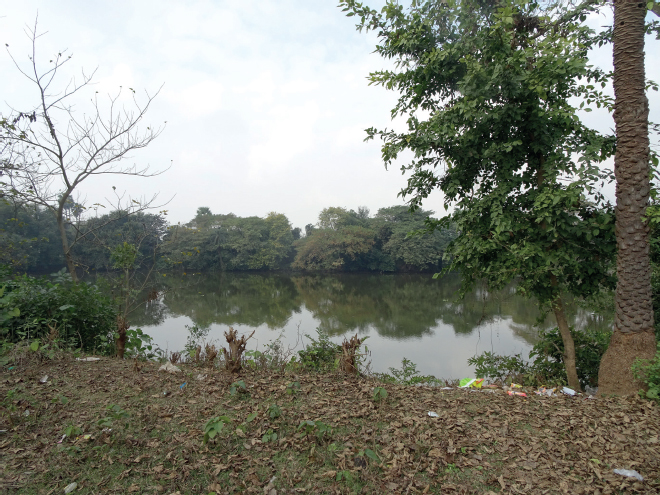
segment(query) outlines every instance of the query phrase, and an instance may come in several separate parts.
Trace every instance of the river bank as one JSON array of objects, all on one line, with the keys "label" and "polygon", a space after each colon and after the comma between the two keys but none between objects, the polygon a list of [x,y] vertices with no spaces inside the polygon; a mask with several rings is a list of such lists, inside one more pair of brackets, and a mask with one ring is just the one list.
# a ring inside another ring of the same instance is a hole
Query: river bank
[{"label": "river bank", "polygon": [[[179,373],[158,372],[160,364],[104,358],[90,362],[68,358],[60,361],[24,362],[0,374],[1,421],[0,448],[0,492],[30,494],[59,494],[76,482],[75,493],[255,493],[272,495],[294,493],[579,493],[657,492],[660,488],[660,416],[657,404],[637,398],[513,397],[501,391],[469,391],[384,384],[368,378],[349,378],[335,373],[245,372],[238,376],[213,368],[182,365]],[[214,438],[204,445],[205,425],[225,425]],[[612,473],[617,468],[637,470],[645,481]]]}]

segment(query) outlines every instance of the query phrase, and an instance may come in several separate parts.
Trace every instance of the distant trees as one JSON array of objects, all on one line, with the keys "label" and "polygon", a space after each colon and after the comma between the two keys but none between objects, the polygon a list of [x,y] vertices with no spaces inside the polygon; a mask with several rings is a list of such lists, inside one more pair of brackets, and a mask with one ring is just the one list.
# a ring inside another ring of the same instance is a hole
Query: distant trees
[{"label": "distant trees", "polygon": [[[416,235],[408,234],[425,229],[425,219],[434,212],[419,210],[412,215],[404,205],[379,209],[372,218],[365,207],[356,211],[338,207],[329,207],[320,212],[317,226],[307,224],[304,237],[300,228],[292,228],[290,221],[284,214],[272,212],[264,217],[239,217],[233,214],[213,214],[209,208],[199,208],[191,222],[169,226],[163,213],[136,212],[132,214],[119,210],[101,216],[82,219],[75,226],[89,233],[72,247],[71,254],[75,264],[86,271],[114,270],[111,251],[127,242],[137,248],[135,266],[152,266],[152,258],[158,270],[179,269],[190,271],[262,271],[287,270],[353,272],[414,272],[439,270],[448,245],[457,235],[454,227]],[[48,210],[33,205],[0,203],[0,261],[29,270],[60,267],[65,262],[56,240],[59,235],[55,220]],[[77,234],[70,224],[66,229],[71,239]]]},{"label": "distant trees", "polygon": [[421,210],[412,215],[404,205],[380,209],[374,217],[370,219],[368,209],[359,207],[358,212],[338,207],[325,208],[320,214],[317,228],[311,229],[306,237],[295,243],[297,253],[291,268],[302,270],[351,271],[422,271],[440,268],[447,244],[457,235],[452,228],[410,236],[411,232],[423,230],[425,226],[425,219],[434,212]]},{"label": "distant trees", "polygon": [[[80,79],[73,78],[58,88],[58,77],[63,67],[72,58],[60,52],[54,55],[46,66],[37,60],[37,41],[40,36],[35,28],[28,31],[32,47],[29,63],[25,67],[12,58],[18,70],[28,81],[28,85],[35,90],[35,104],[27,109],[13,110],[10,115],[2,117],[2,142],[0,147],[2,168],[0,187],[3,196],[8,196],[24,204],[31,203],[51,212],[56,221],[62,250],[68,270],[75,282],[77,278],[72,248],[87,233],[68,229],[69,219],[66,209],[72,204],[73,196],[83,182],[92,176],[117,174],[147,177],[155,175],[148,168],[123,164],[131,152],[146,147],[161,133],[162,128],[146,127],[145,131],[138,128],[155,96],[147,94],[144,102],[140,103],[131,88],[133,109],[129,111],[122,106],[121,91],[103,104],[95,95],[88,111],[82,114],[75,111],[74,96],[86,89],[91,84],[94,74],[82,73]],[[138,206],[132,200],[130,211],[145,209],[145,202]]]}]

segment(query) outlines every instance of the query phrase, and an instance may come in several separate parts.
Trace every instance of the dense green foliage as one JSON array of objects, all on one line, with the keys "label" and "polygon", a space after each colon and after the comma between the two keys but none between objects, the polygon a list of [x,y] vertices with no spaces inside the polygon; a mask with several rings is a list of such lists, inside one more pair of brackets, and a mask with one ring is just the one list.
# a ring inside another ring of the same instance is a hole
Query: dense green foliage
[{"label": "dense green foliage", "polygon": [[633,365],[633,372],[636,378],[641,380],[649,390],[639,392],[644,397],[660,402],[660,343],[658,343],[656,355],[653,360],[648,361],[640,360]]},{"label": "dense green foliage", "polygon": [[18,308],[20,314],[0,322],[0,337],[12,342],[39,339],[43,341],[57,339],[70,346],[91,351],[100,343],[102,337],[107,338],[114,331],[116,314],[114,306],[108,297],[95,285],[88,283],[74,283],[69,275],[63,270],[49,277],[36,278],[25,275],[5,278],[0,284],[4,289],[3,298],[7,307]]},{"label": "dense green foliage", "polygon": [[[476,376],[504,381],[518,381],[528,385],[563,385],[567,383],[566,371],[563,361],[563,342],[558,330],[555,328],[547,331],[541,331],[539,335],[540,339],[529,353],[529,360],[525,360],[520,354],[509,356],[503,356],[488,352],[483,353],[468,360],[469,364],[475,366]],[[598,382],[598,375],[601,358],[607,349],[611,333],[591,330],[583,331],[571,330],[576,350],[576,367],[579,380],[582,385],[596,386]]]},{"label": "dense green foliage", "polygon": [[64,267],[64,260],[59,235],[55,218],[50,211],[37,206],[28,206],[0,199],[0,263],[30,271]]},{"label": "dense green foliage", "polygon": [[[301,228],[293,228],[285,215],[272,212],[265,217],[238,217],[233,214],[213,214],[208,207],[199,207],[196,217],[187,224],[169,226],[162,214],[116,211],[100,216],[81,219],[66,225],[72,240],[79,231],[85,235],[78,239],[72,250],[76,264],[84,271],[117,270],[111,256],[112,251],[126,242],[137,247],[135,267],[154,266],[161,270],[202,271],[266,271],[286,269],[336,271],[426,271],[440,269],[447,244],[456,236],[452,228],[427,234],[409,236],[410,232],[423,230],[426,217],[432,213],[420,210],[411,215],[403,205],[381,209],[371,218],[368,209],[361,207],[357,212],[338,207],[325,208],[320,214],[317,226],[306,225],[304,238]],[[27,271],[44,270],[64,266],[57,227],[53,215],[43,209],[18,204],[0,203],[0,261]]]},{"label": "dense green foliage", "polygon": [[451,225],[447,228],[430,233],[409,235],[424,230],[426,220],[433,212],[420,210],[412,213],[404,206],[395,206],[387,208],[381,208],[373,218],[369,217],[368,210],[349,211],[342,208],[326,208],[319,215],[318,228],[311,230],[306,237],[295,243],[297,252],[292,268],[306,270],[348,271],[379,271],[383,272],[436,270],[442,267],[442,260],[447,246],[456,235]]}]

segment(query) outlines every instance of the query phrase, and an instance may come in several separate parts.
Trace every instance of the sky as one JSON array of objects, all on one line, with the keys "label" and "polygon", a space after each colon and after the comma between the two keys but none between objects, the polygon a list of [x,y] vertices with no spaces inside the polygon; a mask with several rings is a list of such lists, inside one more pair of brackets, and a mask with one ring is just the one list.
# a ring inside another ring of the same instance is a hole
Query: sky
[{"label": "sky", "polygon": [[[22,67],[28,67],[31,43],[24,30],[38,21],[37,63],[46,65],[53,55],[64,50],[72,56],[59,80],[62,89],[71,77],[96,69],[94,84],[79,94],[74,108],[83,114],[97,91],[102,103],[121,89],[120,101],[129,105],[132,87],[139,101],[158,92],[142,125],[164,130],[148,147],[133,153],[129,162],[163,174],[148,178],[100,176],[82,184],[79,198],[91,204],[113,196],[113,186],[133,197],[150,197],[157,192],[171,223],[190,221],[199,206],[207,206],[215,213],[233,213],[239,216],[264,216],[273,211],[286,214],[295,228],[317,222],[319,212],[325,207],[339,206],[351,209],[366,205],[374,214],[381,207],[405,203],[397,194],[407,182],[397,165],[385,170],[377,141],[364,142],[366,127],[391,127],[390,112],[398,95],[367,83],[368,73],[388,66],[374,51],[376,34],[356,32],[354,18],[347,18],[334,0],[243,0],[239,2],[203,0],[80,1],[72,0],[45,1],[23,0],[5,4],[0,11],[0,40]],[[7,51],[0,53],[0,107],[4,114],[9,106],[19,109],[28,107],[38,98],[30,82],[18,72]],[[583,115],[587,123],[605,132],[614,127],[611,116],[601,111]],[[660,81],[660,56],[647,46],[647,76]],[[442,195],[436,191],[423,206],[443,216]],[[594,62],[611,67],[609,47],[594,55]],[[659,113],[660,103],[651,99],[651,118]],[[594,25],[607,24],[607,17],[591,18]],[[369,4],[378,9],[385,0],[372,0]]]}]

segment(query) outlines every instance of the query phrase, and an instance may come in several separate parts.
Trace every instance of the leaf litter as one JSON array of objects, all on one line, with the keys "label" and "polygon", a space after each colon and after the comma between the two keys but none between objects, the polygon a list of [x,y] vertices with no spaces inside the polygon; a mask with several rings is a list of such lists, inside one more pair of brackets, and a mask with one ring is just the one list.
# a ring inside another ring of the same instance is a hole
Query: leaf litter
[{"label": "leaf litter", "polygon": [[[594,493],[656,493],[660,488],[660,417],[657,405],[635,397],[586,399],[581,396],[508,396],[504,391],[490,389],[473,393],[467,390],[399,386],[353,376],[296,372],[244,371],[238,376],[223,370],[181,364],[182,374],[158,373],[158,363],[144,363],[137,372],[130,362],[103,358],[91,368],[72,361],[49,362],[3,372],[0,376],[0,429],[8,432],[0,437],[0,491],[10,493],[60,494],[75,482],[80,493],[252,493],[272,495],[302,493]],[[214,417],[227,421],[214,439],[203,445],[204,426]],[[230,388],[240,380],[247,385],[243,393],[230,395]],[[374,401],[373,387],[385,387],[387,398]],[[614,469],[638,472],[643,479],[615,474]],[[187,376],[187,385],[180,389],[182,375]],[[193,379],[201,372],[207,376],[203,381]],[[50,380],[42,384],[40,378],[47,374]],[[29,406],[30,416],[21,415]]]}]

